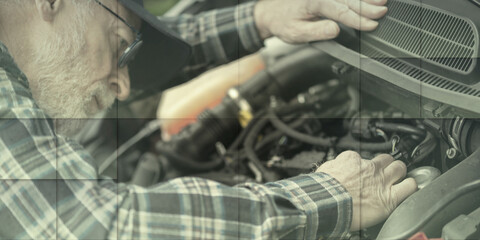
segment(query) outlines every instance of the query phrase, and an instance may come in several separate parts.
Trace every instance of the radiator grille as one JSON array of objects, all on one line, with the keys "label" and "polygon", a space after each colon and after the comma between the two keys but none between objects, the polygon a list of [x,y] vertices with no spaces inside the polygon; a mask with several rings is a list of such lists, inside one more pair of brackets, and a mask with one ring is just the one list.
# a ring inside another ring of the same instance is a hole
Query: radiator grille
[{"label": "radiator grille", "polygon": [[389,9],[387,16],[382,19],[379,26],[370,36],[385,42],[410,56],[421,58],[432,63],[456,71],[467,73],[473,69],[476,60],[478,36],[473,25],[464,19],[426,6],[413,1],[397,0],[390,0],[388,5]]},{"label": "radiator grille", "polygon": [[431,73],[418,68],[404,62],[397,58],[388,55],[366,44],[362,44],[362,48],[365,54],[369,55],[373,59],[389,67],[405,74],[423,83],[427,84],[447,90],[471,96],[480,97],[480,91],[476,89],[470,87],[470,86],[455,82]]}]

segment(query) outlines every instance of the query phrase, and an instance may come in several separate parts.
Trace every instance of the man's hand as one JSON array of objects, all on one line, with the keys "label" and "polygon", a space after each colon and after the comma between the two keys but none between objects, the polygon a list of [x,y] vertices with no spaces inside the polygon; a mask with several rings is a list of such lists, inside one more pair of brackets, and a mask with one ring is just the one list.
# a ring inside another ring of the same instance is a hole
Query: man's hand
[{"label": "man's hand", "polygon": [[372,226],[386,219],[397,206],[406,198],[417,190],[417,186],[414,178],[408,178],[400,182],[406,175],[406,167],[404,163],[400,161],[395,161],[391,156],[386,154],[380,155],[371,160],[365,160],[361,159],[360,155],[350,150],[339,155],[335,160],[329,161],[320,166],[316,171],[326,173],[338,180],[346,189],[352,197],[353,205],[353,212],[351,230],[353,231]]},{"label": "man's hand", "polygon": [[274,35],[288,43],[298,43],[335,38],[339,33],[340,29],[336,21],[351,27],[359,30],[370,31],[375,29],[379,23],[373,20],[380,18],[387,12],[387,7],[383,6],[388,0],[260,0],[255,7],[255,19],[261,37],[265,39]]}]

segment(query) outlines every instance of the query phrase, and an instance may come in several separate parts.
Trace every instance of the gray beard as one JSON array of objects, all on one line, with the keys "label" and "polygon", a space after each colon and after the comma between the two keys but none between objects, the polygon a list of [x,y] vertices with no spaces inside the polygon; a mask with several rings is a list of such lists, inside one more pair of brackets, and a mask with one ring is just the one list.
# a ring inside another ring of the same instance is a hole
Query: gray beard
[{"label": "gray beard", "polygon": [[56,133],[63,136],[72,137],[80,131],[86,124],[89,119],[86,118],[82,119],[60,119],[56,118],[58,119],[54,119],[54,129]]},{"label": "gray beard", "polygon": [[115,95],[109,90],[107,85],[99,85],[97,89],[92,89],[90,80],[94,78],[89,67],[89,58],[85,54],[86,45],[85,23],[78,20],[69,25],[68,28],[60,30],[55,36],[51,36],[43,42],[42,47],[37,48],[31,57],[29,63],[36,72],[33,72],[34,78],[29,77],[32,94],[37,104],[47,115],[53,119],[56,133],[66,136],[72,136],[81,130],[90,117],[91,119],[95,113],[91,108],[93,93],[102,98],[102,103],[106,106],[111,105],[115,99]]}]

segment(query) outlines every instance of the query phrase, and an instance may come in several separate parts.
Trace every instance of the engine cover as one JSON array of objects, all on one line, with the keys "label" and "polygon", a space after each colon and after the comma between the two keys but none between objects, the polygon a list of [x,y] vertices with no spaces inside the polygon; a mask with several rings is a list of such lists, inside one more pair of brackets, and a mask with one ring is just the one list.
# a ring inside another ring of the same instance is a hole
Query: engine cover
[{"label": "engine cover", "polygon": [[[379,27],[374,32],[361,32],[361,41],[396,58],[400,58],[425,70],[433,72],[455,81],[470,84],[480,83],[480,68],[477,62],[479,50],[479,43],[478,26],[480,26],[480,7],[467,0],[450,1],[446,0],[423,0],[419,1],[405,0],[393,0],[388,2],[389,12],[379,23]],[[383,57],[371,49],[362,49],[362,53],[373,58],[379,58]]]},{"label": "engine cover", "polygon": [[[478,0],[389,0],[387,4],[390,10],[379,22],[379,27],[373,32],[359,32],[343,27],[341,35],[334,41],[316,42],[311,45],[360,70],[360,81],[374,83],[375,86],[392,89],[385,97],[395,96],[399,89],[408,91],[400,98],[413,97],[418,102],[423,102],[427,99],[475,113],[462,116],[475,117],[480,116],[480,104],[471,104],[480,101],[480,66],[478,62],[480,47],[480,43],[478,30],[480,25],[480,5]],[[418,112],[426,106],[419,106],[419,110],[414,112]],[[375,89],[372,94],[378,94]]]}]

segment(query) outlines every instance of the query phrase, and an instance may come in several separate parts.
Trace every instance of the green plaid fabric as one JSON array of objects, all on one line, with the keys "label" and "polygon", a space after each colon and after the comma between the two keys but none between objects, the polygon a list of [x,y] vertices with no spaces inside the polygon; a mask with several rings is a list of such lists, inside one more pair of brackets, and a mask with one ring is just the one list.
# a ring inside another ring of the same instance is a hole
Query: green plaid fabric
[{"label": "green plaid fabric", "polygon": [[189,64],[185,69],[186,73],[191,76],[195,76],[211,67],[226,63],[246,55],[257,51],[263,46],[263,42],[259,35],[254,19],[254,8],[256,1],[254,1],[227,8],[211,10],[197,15],[190,15],[186,14],[176,17],[159,17],[169,27],[178,33],[183,38],[192,45],[193,51],[193,55]]},{"label": "green plaid fabric", "polygon": [[[96,162],[79,144],[55,133],[53,129],[53,122],[36,104],[29,89],[27,78],[16,65],[4,45],[0,43],[0,239],[235,239],[316,239],[323,236],[332,238],[346,236],[351,223],[352,202],[348,192],[334,179],[325,173],[313,173],[263,185],[251,183],[230,187],[209,180],[188,177],[176,179],[147,188],[117,183],[104,177],[98,176]],[[226,24],[226,20],[216,22],[223,26],[218,33],[229,33],[237,31],[238,24]],[[199,45],[216,47],[224,45],[206,41]],[[246,44],[247,48],[255,49],[254,44]],[[215,42],[223,36],[210,38]],[[214,55],[204,59],[217,59]],[[203,51],[208,56],[210,51]]]}]

